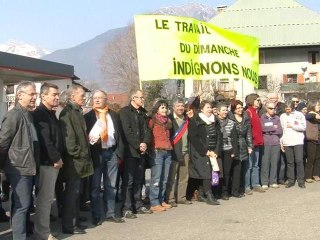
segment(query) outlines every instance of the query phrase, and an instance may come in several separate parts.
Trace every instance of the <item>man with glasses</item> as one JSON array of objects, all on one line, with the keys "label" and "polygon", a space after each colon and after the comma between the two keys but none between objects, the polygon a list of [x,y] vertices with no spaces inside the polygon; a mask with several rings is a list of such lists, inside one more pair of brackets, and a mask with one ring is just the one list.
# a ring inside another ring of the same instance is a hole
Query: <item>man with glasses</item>
[{"label": "man with glasses", "polygon": [[279,117],[275,113],[275,104],[269,100],[265,105],[265,113],[261,117],[261,121],[263,136],[264,145],[261,152],[262,156],[261,165],[261,182],[263,190],[267,190],[269,186],[273,188],[278,188],[277,179],[277,173],[278,165],[280,150],[280,138],[282,134],[282,129]]},{"label": "man with glasses", "polygon": [[252,93],[246,97],[246,101],[248,107],[246,111],[250,119],[252,131],[252,138],[254,147],[252,152],[249,157],[249,167],[246,174],[245,187],[246,185],[246,194],[251,195],[252,193],[251,186],[254,192],[255,191],[262,193],[266,191],[261,188],[260,182],[259,165],[259,160],[261,148],[263,145],[263,141],[262,128],[260,120],[258,113],[258,109],[259,109],[261,105],[261,101],[258,94]]},{"label": "man with glasses", "polygon": [[79,209],[80,199],[79,199],[81,184],[81,179],[89,176],[93,174],[93,167],[89,149],[88,135],[87,134],[86,125],[82,110],[86,98],[84,89],[81,86],[73,85],[67,90],[67,95],[68,101],[66,106],[62,111],[60,115],[60,120],[64,143],[65,145],[65,152],[63,160],[64,165],[62,169],[63,175],[65,182],[64,196],[62,210],[62,232],[65,234],[82,234],[87,233],[84,231],[85,226],[80,224],[79,215]]},{"label": "man with glasses", "polygon": [[[123,159],[123,145],[121,133],[119,116],[107,106],[107,93],[101,90],[97,90],[93,92],[93,108],[85,116],[85,118],[89,134],[90,146],[94,168],[94,172],[90,182],[90,199],[93,221],[92,221],[95,226],[101,225],[105,218],[108,221],[116,223],[122,223],[126,221],[116,215],[116,183],[118,171],[118,159]],[[102,175],[104,188],[103,197],[103,206],[101,203],[100,192]]]},{"label": "man with glasses", "polygon": [[145,157],[147,153],[147,147],[151,140],[151,132],[147,125],[147,111],[143,108],[144,102],[144,96],[142,90],[133,90],[130,95],[131,100],[129,105],[119,111],[121,124],[123,131],[124,142],[125,146],[124,167],[122,187],[123,217],[132,219],[138,217],[133,213],[146,214],[152,213],[149,209],[145,208],[141,199],[141,192],[144,180],[145,162]]},{"label": "man with glasses", "polygon": [[298,104],[299,106],[300,101],[297,95],[292,95],[291,100],[292,101],[294,105],[294,109],[297,110]]},{"label": "man with glasses", "polygon": [[35,84],[29,81],[25,81],[20,83],[17,87],[16,92],[16,106],[10,111],[6,115],[3,120],[0,132],[0,169],[4,169],[12,188],[11,219],[11,226],[14,240],[22,240],[26,239],[26,225],[28,217],[28,210],[31,203],[32,187],[32,182],[33,178],[36,174],[36,161],[38,146],[38,137],[35,129],[31,112],[35,109],[37,96]]}]

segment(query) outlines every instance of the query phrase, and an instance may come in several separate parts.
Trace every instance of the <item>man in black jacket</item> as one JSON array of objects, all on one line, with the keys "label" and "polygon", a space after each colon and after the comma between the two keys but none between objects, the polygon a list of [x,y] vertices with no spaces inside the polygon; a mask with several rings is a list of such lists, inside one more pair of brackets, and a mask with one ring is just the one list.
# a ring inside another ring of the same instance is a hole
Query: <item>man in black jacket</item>
[{"label": "man in black jacket", "polygon": [[28,214],[28,210],[31,203],[32,185],[32,180],[36,173],[37,150],[38,140],[31,113],[34,110],[37,96],[36,88],[33,82],[27,81],[21,83],[17,86],[16,93],[16,106],[11,110],[7,114],[4,118],[1,126],[0,137],[0,169],[3,168],[11,185],[12,192],[11,215],[11,226],[13,235],[13,239],[26,239],[26,225]]},{"label": "man in black jacket", "polygon": [[187,137],[188,133],[188,125],[189,119],[185,115],[185,106],[183,98],[177,98],[173,100],[173,113],[169,115],[173,125],[170,135],[171,135],[171,141],[173,144],[172,162],[171,162],[167,185],[166,192],[166,202],[173,206],[177,206],[176,203],[181,204],[190,204],[193,202],[186,200],[186,192],[188,181],[189,176],[188,171],[189,160],[188,145],[188,141]]},{"label": "man in black jacket", "polygon": [[37,239],[54,239],[50,233],[50,217],[51,205],[54,199],[55,185],[59,171],[63,164],[61,154],[63,150],[63,142],[61,130],[58,120],[55,115],[55,111],[53,109],[59,105],[59,91],[58,86],[50,83],[44,83],[41,87],[40,92],[41,102],[34,112],[34,122],[38,134],[40,151],[39,160],[40,158],[39,187],[36,202],[35,227],[35,234]]},{"label": "man in black jacket", "polygon": [[[94,172],[90,179],[90,196],[92,216],[94,225],[101,225],[105,217],[107,221],[118,223],[124,223],[123,219],[117,216],[115,212],[116,208],[115,204],[116,200],[116,183],[118,171],[118,159],[123,159],[123,145],[120,127],[120,121],[118,115],[107,107],[107,94],[101,90],[97,90],[92,94],[93,104],[93,109],[85,115],[85,119],[90,142],[91,155],[93,160]],[[103,197],[103,201],[104,209],[101,204],[100,189],[102,175],[104,188]]]},{"label": "man in black jacket", "polygon": [[143,107],[144,103],[144,96],[142,90],[134,90],[130,95],[131,103],[120,110],[120,119],[124,137],[125,149],[124,167],[122,187],[123,215],[127,218],[136,218],[136,215],[132,211],[137,211],[137,213],[151,213],[151,211],[143,206],[141,198],[141,191],[144,180],[144,174],[145,156],[147,153],[147,144],[150,144],[151,138],[150,130],[147,125],[147,118],[146,111]]}]

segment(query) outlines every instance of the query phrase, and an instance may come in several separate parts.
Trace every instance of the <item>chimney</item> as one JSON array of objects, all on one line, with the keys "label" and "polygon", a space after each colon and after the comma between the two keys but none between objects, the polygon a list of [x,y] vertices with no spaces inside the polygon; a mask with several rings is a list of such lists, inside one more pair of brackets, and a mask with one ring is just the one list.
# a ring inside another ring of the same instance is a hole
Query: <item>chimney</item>
[{"label": "chimney", "polygon": [[218,6],[217,9],[217,14],[219,14],[225,10],[225,8],[226,10],[228,6],[226,5],[221,5],[223,6]]}]

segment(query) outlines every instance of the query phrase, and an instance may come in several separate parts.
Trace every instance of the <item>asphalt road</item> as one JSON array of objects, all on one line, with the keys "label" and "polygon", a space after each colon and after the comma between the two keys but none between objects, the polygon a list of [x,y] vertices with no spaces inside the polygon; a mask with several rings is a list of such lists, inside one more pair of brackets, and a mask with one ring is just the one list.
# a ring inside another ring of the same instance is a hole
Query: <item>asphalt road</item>
[{"label": "asphalt road", "polygon": [[[59,232],[60,228],[59,221],[52,224],[52,229],[55,234],[58,234],[57,239],[63,239],[124,240],[165,240],[205,240],[252,239],[256,240],[260,239],[299,240],[304,239],[308,240],[320,238],[320,182],[308,184],[306,189],[301,189],[297,186],[287,189],[282,186],[278,189],[270,189],[265,193],[255,193],[251,196],[246,196],[240,199],[230,198],[230,201],[221,201],[221,206],[211,206],[204,203],[196,202],[189,206],[183,205],[173,208],[161,213],[154,213],[150,215],[138,215],[138,218],[133,220],[126,220],[126,223],[120,224],[105,222],[100,226],[96,227],[92,226],[90,220],[87,221],[88,226],[87,234],[81,235],[64,235]],[[1,223],[0,232],[0,240],[11,239],[11,236],[8,224]],[[90,219],[90,214],[84,211],[81,215],[85,215]]]}]

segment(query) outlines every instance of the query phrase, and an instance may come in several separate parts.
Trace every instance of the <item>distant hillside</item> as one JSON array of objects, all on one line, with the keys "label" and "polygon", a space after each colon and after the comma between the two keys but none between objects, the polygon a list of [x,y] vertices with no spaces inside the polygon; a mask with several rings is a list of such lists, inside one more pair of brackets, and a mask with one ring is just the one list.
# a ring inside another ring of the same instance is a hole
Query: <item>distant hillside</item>
[{"label": "distant hillside", "polygon": [[[92,39],[72,48],[59,50],[47,55],[43,57],[43,59],[53,61],[74,65],[75,67],[75,74],[84,81],[87,82],[93,81],[106,88],[110,91],[116,92],[121,89],[115,89],[115,84],[108,82],[108,76],[105,81],[100,69],[100,65],[99,61],[102,55],[104,47],[118,34],[119,34],[127,30],[125,26],[124,28],[114,29],[108,31]],[[168,7],[162,8],[153,13],[155,14],[170,15],[192,17],[203,21],[207,21],[217,14],[214,8],[194,2],[189,4],[181,6]]]}]

